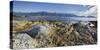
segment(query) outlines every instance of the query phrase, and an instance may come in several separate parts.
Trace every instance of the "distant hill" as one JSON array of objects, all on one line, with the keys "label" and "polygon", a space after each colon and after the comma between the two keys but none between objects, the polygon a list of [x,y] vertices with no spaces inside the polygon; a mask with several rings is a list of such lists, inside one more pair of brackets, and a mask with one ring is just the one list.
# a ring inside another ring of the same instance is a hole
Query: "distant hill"
[{"label": "distant hill", "polygon": [[[84,16],[78,16],[74,14],[62,13],[54,13],[41,11],[42,12],[33,12],[27,13],[17,12],[13,12],[13,15],[18,16],[29,16],[27,17],[32,16],[56,16],[69,17],[86,17]],[[89,17],[94,17],[92,16],[86,16]]]},{"label": "distant hill", "polygon": [[19,12],[19,13],[14,12],[13,15],[20,16],[58,16],[71,17],[76,17],[77,15],[65,13],[57,13],[45,12],[35,12],[27,13],[23,13]]},{"label": "distant hill", "polygon": [[12,17],[13,15],[14,18],[12,19],[17,20],[51,20],[64,21],[73,21],[71,20],[76,21],[96,21],[96,18],[92,16],[86,16],[88,17],[82,16],[78,16],[74,14],[62,13],[58,13],[44,12],[34,12],[28,13],[24,13],[18,12],[20,13],[13,12],[11,14],[13,13]]}]

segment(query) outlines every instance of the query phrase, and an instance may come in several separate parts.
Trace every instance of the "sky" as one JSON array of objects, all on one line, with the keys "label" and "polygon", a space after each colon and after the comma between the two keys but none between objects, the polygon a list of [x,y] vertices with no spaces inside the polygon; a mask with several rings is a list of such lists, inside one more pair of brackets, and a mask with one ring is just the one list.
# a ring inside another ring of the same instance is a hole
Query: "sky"
[{"label": "sky", "polygon": [[81,5],[69,4],[65,4],[51,3],[46,3],[36,2],[32,2],[18,1],[14,1],[13,4],[13,11],[16,12],[42,12],[40,11],[50,12],[63,13],[72,13],[85,12],[87,10],[88,10],[89,5]]}]

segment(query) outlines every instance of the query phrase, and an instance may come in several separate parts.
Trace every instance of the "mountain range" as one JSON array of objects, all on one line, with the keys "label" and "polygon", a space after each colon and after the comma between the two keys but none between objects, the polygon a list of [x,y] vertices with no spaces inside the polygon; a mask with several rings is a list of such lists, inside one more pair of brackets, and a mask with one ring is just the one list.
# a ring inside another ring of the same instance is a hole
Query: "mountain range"
[{"label": "mountain range", "polygon": [[[41,11],[42,12],[32,12],[28,13],[16,12],[10,12],[13,13],[14,16],[27,16],[25,17],[34,16],[55,16],[68,17],[86,17],[84,16],[78,16],[74,14],[66,13],[54,13]],[[94,17],[92,16],[86,16],[89,17]]]}]

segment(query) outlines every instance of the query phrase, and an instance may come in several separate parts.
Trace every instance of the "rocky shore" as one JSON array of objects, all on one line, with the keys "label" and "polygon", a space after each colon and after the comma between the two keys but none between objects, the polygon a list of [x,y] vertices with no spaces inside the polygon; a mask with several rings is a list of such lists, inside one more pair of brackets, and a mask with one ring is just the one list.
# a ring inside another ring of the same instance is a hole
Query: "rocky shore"
[{"label": "rocky shore", "polygon": [[73,23],[68,23],[53,21],[14,21],[12,33],[12,37],[14,38],[11,38],[11,48],[17,49],[32,48],[40,48],[44,47],[42,48],[49,47],[54,47],[67,46],[71,46],[82,45],[97,44],[97,22],[95,21],[88,22],[87,24],[83,24],[83,22]]}]

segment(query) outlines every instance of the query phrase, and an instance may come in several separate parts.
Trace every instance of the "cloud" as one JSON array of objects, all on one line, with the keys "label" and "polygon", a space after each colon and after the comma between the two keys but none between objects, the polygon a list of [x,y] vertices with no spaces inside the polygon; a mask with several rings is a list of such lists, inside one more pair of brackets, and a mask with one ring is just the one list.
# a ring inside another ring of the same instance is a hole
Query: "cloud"
[{"label": "cloud", "polygon": [[86,16],[84,17],[90,16],[97,17],[97,6],[88,6],[88,10],[85,10],[87,11],[77,13],[78,16]]}]

